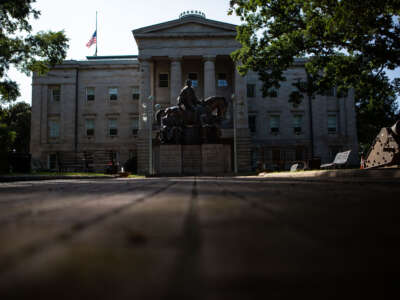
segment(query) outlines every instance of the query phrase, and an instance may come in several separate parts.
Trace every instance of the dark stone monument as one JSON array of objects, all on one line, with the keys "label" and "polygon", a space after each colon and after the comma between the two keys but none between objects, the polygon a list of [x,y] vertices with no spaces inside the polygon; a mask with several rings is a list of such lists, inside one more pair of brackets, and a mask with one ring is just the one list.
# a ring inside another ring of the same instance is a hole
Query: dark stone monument
[{"label": "dark stone monument", "polygon": [[[158,155],[158,169],[156,166],[156,172],[160,174],[181,174],[220,173],[229,172],[231,169],[230,145],[222,145],[220,141],[220,125],[224,118],[228,107],[228,103],[224,97],[209,97],[201,101],[198,100],[191,85],[191,81],[187,79],[186,86],[181,90],[178,100],[178,105],[156,111],[156,118],[160,129],[159,134],[160,145],[157,151]],[[229,154],[228,159],[225,154]]]},{"label": "dark stone monument", "polygon": [[158,110],[156,113],[157,122],[160,127],[160,131],[159,136],[161,144],[200,144],[211,141],[214,143],[218,142],[219,130],[219,126],[224,117],[228,104],[225,98],[213,96],[200,101],[196,97],[194,90],[191,86],[191,81],[187,79],[186,86],[182,89],[178,99],[178,105]]}]

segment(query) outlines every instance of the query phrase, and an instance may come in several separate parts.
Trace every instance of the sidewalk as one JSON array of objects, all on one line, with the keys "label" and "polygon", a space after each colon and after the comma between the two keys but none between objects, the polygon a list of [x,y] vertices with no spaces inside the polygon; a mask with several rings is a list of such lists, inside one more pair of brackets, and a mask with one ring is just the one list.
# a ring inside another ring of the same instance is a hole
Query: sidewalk
[{"label": "sidewalk", "polygon": [[282,180],[282,179],[305,180],[307,181],[312,180],[325,180],[342,182],[346,182],[350,181],[352,182],[357,181],[364,182],[362,181],[375,182],[400,182],[400,168],[386,168],[384,169],[369,169],[365,170],[355,169],[351,169],[323,170],[302,171],[292,172],[274,172],[270,173],[264,172],[260,173],[257,177],[259,178],[272,179],[272,180],[277,179]]},{"label": "sidewalk", "polygon": [[26,175],[0,175],[0,182],[6,182],[27,181],[52,180],[67,179],[110,179],[118,177],[119,176],[106,175],[102,176],[98,176],[76,175],[36,175],[28,174]]}]

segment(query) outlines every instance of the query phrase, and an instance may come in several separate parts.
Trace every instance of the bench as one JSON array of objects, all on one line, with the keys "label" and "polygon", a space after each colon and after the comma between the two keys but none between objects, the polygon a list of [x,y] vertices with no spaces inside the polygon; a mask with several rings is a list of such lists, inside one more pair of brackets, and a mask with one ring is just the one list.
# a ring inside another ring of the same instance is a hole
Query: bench
[{"label": "bench", "polygon": [[347,164],[351,151],[352,150],[350,150],[346,151],[337,153],[333,162],[332,163],[324,164],[320,166],[321,169],[328,168],[342,167],[343,166]]},{"label": "bench", "polygon": [[290,172],[294,172],[302,170],[304,170],[305,166],[304,167],[304,162],[300,162],[296,163],[292,165],[291,164],[290,171]]}]

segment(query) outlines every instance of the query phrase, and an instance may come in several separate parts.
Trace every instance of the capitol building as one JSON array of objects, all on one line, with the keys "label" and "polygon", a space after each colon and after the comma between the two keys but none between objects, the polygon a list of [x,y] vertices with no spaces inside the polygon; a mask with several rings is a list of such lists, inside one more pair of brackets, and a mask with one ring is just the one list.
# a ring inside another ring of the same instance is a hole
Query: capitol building
[{"label": "capitol building", "polygon": [[294,90],[293,83],[306,78],[303,60],[298,60],[285,74],[287,81],[283,82],[275,98],[263,97],[261,91],[262,84],[256,73],[249,72],[245,77],[240,76],[229,54],[241,46],[236,40],[236,25],[207,19],[204,13],[197,11],[181,13],[177,19],[166,22],[132,30],[133,37],[138,45],[138,55],[91,56],[84,60],[68,60],[52,69],[44,76],[34,75],[32,83],[32,104],[31,149],[32,157],[50,169],[103,171],[111,161],[124,165],[129,160],[138,174],[154,173],[148,168],[157,168],[158,129],[150,114],[158,107],[164,108],[177,104],[177,99],[186,79],[190,79],[198,99],[214,96],[225,97],[229,102],[229,108],[221,129],[222,158],[228,161],[225,172],[232,172],[234,164],[239,172],[247,172],[259,167],[271,170],[287,169],[295,162],[317,157],[324,163],[331,162],[338,151],[352,150],[352,162],[357,162],[357,143],[354,94],[351,90],[346,97],[337,97],[335,88],[309,101],[306,96],[297,107],[288,102],[289,94]]}]

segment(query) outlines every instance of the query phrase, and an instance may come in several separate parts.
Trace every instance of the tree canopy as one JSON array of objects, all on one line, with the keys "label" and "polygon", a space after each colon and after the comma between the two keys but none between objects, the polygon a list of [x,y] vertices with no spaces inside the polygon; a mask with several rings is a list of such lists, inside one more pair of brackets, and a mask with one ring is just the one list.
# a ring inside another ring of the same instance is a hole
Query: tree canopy
[{"label": "tree canopy", "polygon": [[263,96],[274,96],[274,88],[280,88],[280,82],[285,80],[284,73],[294,62],[295,58],[306,57],[307,61],[305,65],[307,72],[313,80],[317,90],[321,91],[334,86],[338,88],[339,94],[344,92],[349,88],[355,88],[356,97],[370,99],[377,93],[376,89],[381,89],[381,94],[398,91],[400,78],[390,81],[386,74],[386,70],[394,70],[400,66],[400,27],[399,22],[400,4],[399,0],[287,0],[231,0],[229,14],[236,13],[244,23],[238,26],[237,39],[243,46],[232,54],[233,60],[240,61],[239,72],[243,75],[249,70],[257,71],[263,83]]},{"label": "tree canopy", "polygon": [[36,0],[2,0],[0,3],[0,103],[9,102],[14,100],[20,95],[19,91],[18,84],[6,74],[12,65],[20,71],[28,75],[33,71],[42,74],[48,71],[50,67],[61,62],[66,56],[66,52],[68,48],[68,40],[63,31],[55,32],[51,31],[32,34],[32,27],[29,22],[29,18],[37,19],[41,14],[31,6]]}]

